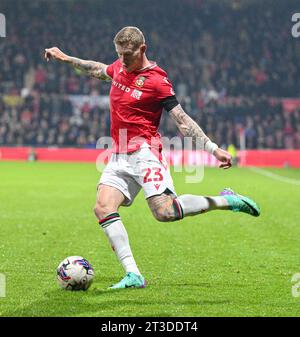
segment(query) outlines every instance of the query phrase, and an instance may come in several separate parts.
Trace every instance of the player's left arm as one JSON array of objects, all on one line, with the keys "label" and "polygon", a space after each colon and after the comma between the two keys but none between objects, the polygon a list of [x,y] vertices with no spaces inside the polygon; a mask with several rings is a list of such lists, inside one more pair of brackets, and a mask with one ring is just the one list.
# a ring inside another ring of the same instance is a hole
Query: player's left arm
[{"label": "player's left arm", "polygon": [[[218,159],[221,163],[219,167],[226,169],[230,168],[232,165],[232,158],[230,154],[226,151],[218,147],[218,145],[212,142],[210,139],[201,128],[183,109],[179,103],[171,109],[169,111],[171,117],[175,122],[182,135],[185,137],[191,137],[194,144],[200,141],[201,146],[202,145],[203,149],[212,154]],[[176,99],[175,97],[176,102],[178,103]]]}]

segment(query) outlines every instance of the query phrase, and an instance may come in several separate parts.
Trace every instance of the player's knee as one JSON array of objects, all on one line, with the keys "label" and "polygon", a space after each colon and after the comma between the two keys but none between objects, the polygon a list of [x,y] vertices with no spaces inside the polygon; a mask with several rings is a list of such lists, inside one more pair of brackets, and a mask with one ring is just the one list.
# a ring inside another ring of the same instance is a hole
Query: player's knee
[{"label": "player's knee", "polygon": [[98,201],[95,206],[94,209],[94,213],[96,217],[100,220],[104,218],[109,214],[114,212],[114,210],[112,210],[110,206],[105,203],[103,203],[100,201]]}]

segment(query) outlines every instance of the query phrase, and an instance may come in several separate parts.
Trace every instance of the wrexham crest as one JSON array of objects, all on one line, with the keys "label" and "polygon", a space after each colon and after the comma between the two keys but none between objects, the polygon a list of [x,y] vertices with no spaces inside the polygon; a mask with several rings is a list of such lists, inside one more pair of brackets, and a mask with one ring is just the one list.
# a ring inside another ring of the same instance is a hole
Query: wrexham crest
[{"label": "wrexham crest", "polygon": [[143,87],[144,83],[146,79],[144,76],[141,76],[136,80],[135,85],[139,87]]}]

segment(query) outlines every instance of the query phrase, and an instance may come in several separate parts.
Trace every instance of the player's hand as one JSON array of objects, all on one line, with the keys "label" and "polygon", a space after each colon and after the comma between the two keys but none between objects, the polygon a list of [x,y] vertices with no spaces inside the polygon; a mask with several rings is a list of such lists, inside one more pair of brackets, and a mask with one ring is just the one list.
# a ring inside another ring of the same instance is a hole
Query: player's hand
[{"label": "player's hand", "polygon": [[64,53],[58,48],[57,47],[53,47],[51,48],[46,48],[45,50],[45,54],[44,56],[47,61],[48,62],[51,58],[51,57],[59,61],[60,61],[64,62],[68,60],[68,56]]},{"label": "player's hand", "polygon": [[218,148],[214,151],[214,155],[221,163],[219,166],[219,168],[227,169],[231,167],[232,165],[232,158],[230,154],[226,151],[222,149]]}]

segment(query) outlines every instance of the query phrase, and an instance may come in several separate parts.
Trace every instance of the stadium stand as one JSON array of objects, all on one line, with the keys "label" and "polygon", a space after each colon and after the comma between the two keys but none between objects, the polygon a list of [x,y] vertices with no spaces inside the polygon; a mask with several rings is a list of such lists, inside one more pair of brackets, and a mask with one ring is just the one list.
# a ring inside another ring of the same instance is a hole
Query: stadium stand
[{"label": "stadium stand", "polygon": [[[292,109],[287,110],[283,100],[297,98],[300,94],[300,46],[298,41],[291,36],[291,15],[289,1],[281,2],[247,2],[242,6],[240,1],[224,2],[191,0],[186,2],[180,0],[143,2],[135,0],[110,2],[110,6],[106,6],[107,1],[55,1],[51,2],[37,1],[32,2],[1,0],[0,11],[7,16],[7,38],[0,41],[0,52],[2,63],[0,69],[0,145],[63,146],[94,147],[98,138],[109,134],[110,119],[109,110],[104,97],[109,92],[109,84],[85,77],[66,65],[53,62],[46,63],[43,58],[44,47],[57,46],[70,55],[110,63],[117,59],[112,41],[116,32],[125,25],[136,25],[144,31],[149,46],[147,55],[167,71],[172,82],[179,100],[186,110],[204,129],[211,138],[225,147],[231,144],[240,147],[240,138],[243,133],[247,149],[285,149],[300,148],[300,105],[298,101]],[[173,122],[164,114],[161,129],[162,135],[173,137],[178,134]]]}]

